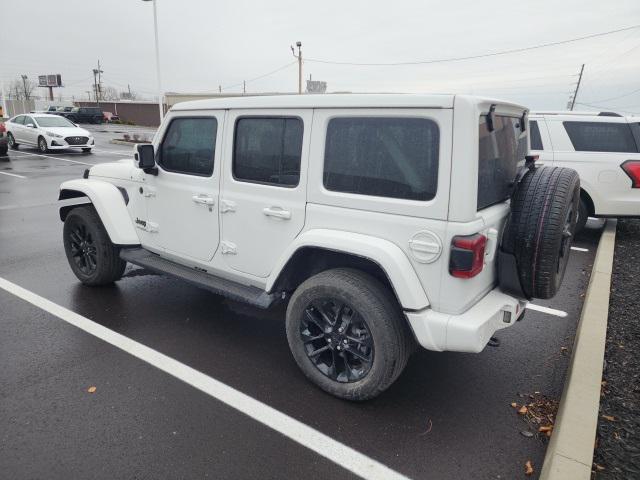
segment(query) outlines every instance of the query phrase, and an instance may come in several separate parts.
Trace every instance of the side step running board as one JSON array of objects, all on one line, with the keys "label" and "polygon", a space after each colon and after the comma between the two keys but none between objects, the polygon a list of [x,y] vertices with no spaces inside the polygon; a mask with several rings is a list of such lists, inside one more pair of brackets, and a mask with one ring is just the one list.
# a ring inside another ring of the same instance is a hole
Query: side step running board
[{"label": "side step running board", "polygon": [[263,309],[269,308],[280,298],[278,295],[270,294],[259,288],[242,284],[215,276],[184,266],[163,258],[143,248],[125,248],[120,251],[120,256],[123,260],[161,274],[166,274],[186,281],[199,287],[206,289],[235,301],[244,302]]}]

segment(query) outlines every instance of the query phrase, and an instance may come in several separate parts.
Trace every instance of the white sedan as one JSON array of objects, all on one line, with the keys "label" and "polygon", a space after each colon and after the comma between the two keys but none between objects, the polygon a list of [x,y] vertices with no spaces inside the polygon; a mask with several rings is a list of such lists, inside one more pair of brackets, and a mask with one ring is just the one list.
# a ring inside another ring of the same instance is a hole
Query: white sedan
[{"label": "white sedan", "polygon": [[48,114],[26,114],[15,116],[5,123],[9,146],[15,150],[21,144],[37,147],[42,154],[54,150],[61,150],[71,148],[80,148],[83,152],[90,153],[95,143],[93,136],[89,131],[79,127],[64,117]]}]

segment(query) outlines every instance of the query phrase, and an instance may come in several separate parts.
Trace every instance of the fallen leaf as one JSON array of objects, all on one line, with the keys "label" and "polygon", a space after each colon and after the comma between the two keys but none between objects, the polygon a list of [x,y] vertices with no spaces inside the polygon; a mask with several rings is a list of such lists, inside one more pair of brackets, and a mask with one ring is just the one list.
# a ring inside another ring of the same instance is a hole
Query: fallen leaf
[{"label": "fallen leaf", "polygon": [[517,407],[517,403],[516,402],[512,402],[511,405],[511,407],[515,408]]},{"label": "fallen leaf", "polygon": [[543,433],[550,432],[553,428],[553,426],[549,425],[545,425],[547,426],[540,426],[539,428],[539,432]]},{"label": "fallen leaf", "polygon": [[518,411],[519,414],[523,415],[527,413],[528,411],[527,407],[523,405]]},{"label": "fallen leaf", "polygon": [[87,390],[88,393],[95,393],[97,389],[95,386],[90,386]]},{"label": "fallen leaf", "polygon": [[620,438],[620,437],[617,431],[615,431],[614,430],[613,435],[616,440],[619,440]]},{"label": "fallen leaf", "polygon": [[529,476],[533,474],[534,472],[534,470],[532,464],[530,460],[528,460],[525,464],[525,475]]},{"label": "fallen leaf", "polygon": [[611,422],[616,421],[615,417],[614,416],[606,415],[602,415],[602,418]]},{"label": "fallen leaf", "polygon": [[605,470],[605,467],[596,463],[594,463],[595,469],[599,471],[601,471]]},{"label": "fallen leaf", "polygon": [[524,431],[522,431],[519,433],[525,437],[530,438],[534,436],[533,432],[526,430]]}]

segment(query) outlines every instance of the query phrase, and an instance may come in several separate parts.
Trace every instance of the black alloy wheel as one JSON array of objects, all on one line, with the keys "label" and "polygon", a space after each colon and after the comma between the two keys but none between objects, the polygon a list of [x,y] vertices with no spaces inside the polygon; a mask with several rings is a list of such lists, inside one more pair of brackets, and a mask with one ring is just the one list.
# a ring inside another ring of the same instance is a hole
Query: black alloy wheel
[{"label": "black alloy wheel", "polygon": [[337,382],[348,383],[359,381],[368,374],[372,366],[375,352],[373,339],[367,323],[360,313],[350,306],[343,302],[328,298],[322,298],[314,301],[305,308],[300,324],[300,335],[306,354],[315,367],[327,377]]},{"label": "black alloy wheel", "polygon": [[71,251],[71,255],[76,265],[81,272],[88,276],[92,275],[96,270],[97,266],[97,249],[93,237],[84,224],[77,223],[69,233]]},{"label": "black alloy wheel", "polygon": [[572,203],[567,212],[565,220],[560,244],[557,268],[557,273],[562,277],[567,266],[573,234],[572,234],[574,206]]}]

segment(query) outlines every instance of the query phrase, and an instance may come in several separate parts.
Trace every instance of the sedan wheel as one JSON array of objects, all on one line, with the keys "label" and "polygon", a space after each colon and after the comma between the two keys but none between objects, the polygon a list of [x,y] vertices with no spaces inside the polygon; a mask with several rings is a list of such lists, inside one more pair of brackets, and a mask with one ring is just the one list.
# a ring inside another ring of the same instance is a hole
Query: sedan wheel
[{"label": "sedan wheel", "polygon": [[40,137],[38,141],[38,148],[41,153],[46,153],[49,151],[47,143],[44,137]]},{"label": "sedan wheel", "polygon": [[18,149],[19,144],[17,143],[16,142],[14,136],[10,132],[7,134],[8,138],[8,142],[9,146],[13,149]]}]

